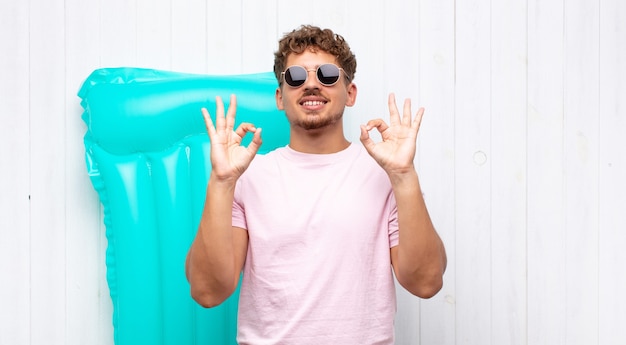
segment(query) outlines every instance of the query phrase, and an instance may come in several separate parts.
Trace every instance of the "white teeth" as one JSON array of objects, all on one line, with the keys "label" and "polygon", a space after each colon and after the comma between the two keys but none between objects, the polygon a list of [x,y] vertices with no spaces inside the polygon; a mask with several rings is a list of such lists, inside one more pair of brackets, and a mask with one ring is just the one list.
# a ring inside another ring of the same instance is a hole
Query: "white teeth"
[{"label": "white teeth", "polygon": [[306,101],[302,104],[305,106],[313,106],[322,105],[325,103],[321,101]]}]

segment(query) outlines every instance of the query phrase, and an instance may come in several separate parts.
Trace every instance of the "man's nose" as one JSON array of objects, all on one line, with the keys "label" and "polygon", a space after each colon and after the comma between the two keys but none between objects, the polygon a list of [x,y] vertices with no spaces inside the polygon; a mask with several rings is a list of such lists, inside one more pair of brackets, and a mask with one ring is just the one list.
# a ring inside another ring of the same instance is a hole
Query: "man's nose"
[{"label": "man's nose", "polygon": [[321,85],[317,77],[317,70],[315,69],[308,69],[307,72],[307,77],[303,86],[307,89],[319,89]]}]

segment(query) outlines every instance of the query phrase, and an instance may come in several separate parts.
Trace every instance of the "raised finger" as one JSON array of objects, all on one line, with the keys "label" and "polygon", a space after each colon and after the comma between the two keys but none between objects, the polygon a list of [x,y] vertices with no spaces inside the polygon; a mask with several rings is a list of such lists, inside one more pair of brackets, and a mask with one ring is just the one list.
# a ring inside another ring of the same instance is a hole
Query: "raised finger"
[{"label": "raised finger", "polygon": [[231,94],[230,99],[230,103],[227,111],[226,118],[226,129],[230,131],[234,128],[235,120],[236,109],[237,107],[236,96],[233,94]]},{"label": "raised finger", "polygon": [[396,104],[395,95],[394,93],[390,93],[388,99],[388,105],[390,116],[390,121],[391,125],[398,124],[400,123],[400,118],[397,106]]},{"label": "raised finger", "polygon": [[410,126],[411,124],[411,101],[408,97],[404,102],[403,109],[403,116],[402,121],[403,125]]},{"label": "raised finger", "polygon": [[216,96],[215,101],[216,99],[216,115],[215,126],[217,131],[224,130],[226,125],[226,123],[224,117],[224,104],[222,99],[220,96]]}]

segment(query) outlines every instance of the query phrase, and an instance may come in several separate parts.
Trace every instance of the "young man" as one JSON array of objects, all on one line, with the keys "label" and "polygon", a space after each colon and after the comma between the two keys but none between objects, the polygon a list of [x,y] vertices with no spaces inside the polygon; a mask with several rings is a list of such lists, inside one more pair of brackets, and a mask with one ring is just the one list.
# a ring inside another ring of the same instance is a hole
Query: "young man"
[{"label": "young man", "polygon": [[[349,142],[344,135],[342,118],[345,107],[354,105],[358,89],[353,82],[357,61],[344,39],[330,30],[304,25],[282,38],[275,56],[274,70],[279,83],[275,96],[278,108],[284,111],[290,123],[290,144],[267,154],[256,156],[261,140],[261,129],[244,122],[234,129],[236,100],[232,95],[226,115],[222,100],[218,99],[215,125],[203,108],[211,145],[212,168],[199,230],[188,255],[187,272],[193,298],[204,307],[217,306],[234,292],[243,269],[239,306],[237,341],[242,344],[393,344],[396,303],[392,270],[400,284],[414,295],[428,299],[440,290],[446,263],[444,247],[430,220],[414,165],[417,136],[423,109],[412,119],[410,101],[406,99],[401,116],[392,93],[389,97],[390,125],[378,118],[361,126],[361,144]],[[382,142],[376,143],[368,136],[373,128],[381,133]],[[241,146],[241,138],[250,132],[254,136],[248,147]]]}]

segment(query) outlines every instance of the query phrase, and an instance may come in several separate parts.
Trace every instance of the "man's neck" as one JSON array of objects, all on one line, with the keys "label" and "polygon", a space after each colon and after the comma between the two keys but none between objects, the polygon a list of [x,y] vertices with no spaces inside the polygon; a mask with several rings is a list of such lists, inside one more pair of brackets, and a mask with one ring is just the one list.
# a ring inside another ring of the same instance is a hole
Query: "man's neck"
[{"label": "man's neck", "polygon": [[346,149],[351,143],[345,138],[342,127],[338,130],[330,131],[326,128],[325,129],[311,130],[296,129],[291,128],[289,147],[297,152],[316,154],[327,154],[336,153]]}]

